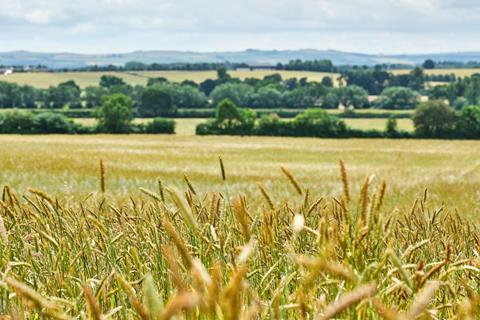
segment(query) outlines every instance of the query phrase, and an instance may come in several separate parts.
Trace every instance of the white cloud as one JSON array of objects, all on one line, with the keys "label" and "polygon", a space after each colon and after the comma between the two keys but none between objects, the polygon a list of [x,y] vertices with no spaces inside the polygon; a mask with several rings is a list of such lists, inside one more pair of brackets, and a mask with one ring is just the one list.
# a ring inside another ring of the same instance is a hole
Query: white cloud
[{"label": "white cloud", "polygon": [[86,52],[105,50],[125,51],[135,49],[227,50],[253,47],[260,48],[287,48],[310,47],[322,49],[331,48],[355,51],[382,52],[439,50],[456,51],[471,49],[480,50],[480,45],[468,40],[480,35],[480,25],[477,21],[480,11],[480,1],[476,0],[241,0],[161,0],[90,0],[76,1],[54,0],[0,0],[0,50],[26,49],[47,50],[72,50]]}]

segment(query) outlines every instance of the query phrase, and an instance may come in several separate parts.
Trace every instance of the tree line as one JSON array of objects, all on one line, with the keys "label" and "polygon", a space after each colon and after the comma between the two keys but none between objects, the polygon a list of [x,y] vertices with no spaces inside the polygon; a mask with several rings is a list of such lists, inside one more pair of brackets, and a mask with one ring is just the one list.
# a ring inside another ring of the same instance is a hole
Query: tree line
[{"label": "tree line", "polygon": [[390,118],[387,122],[384,130],[361,130],[349,128],[344,121],[320,108],[312,108],[301,113],[291,120],[285,120],[280,118],[274,113],[257,118],[255,111],[251,109],[239,108],[230,99],[225,99],[218,104],[216,111],[216,117],[198,125],[195,132],[200,135],[250,135],[339,138],[368,138],[405,138],[480,139],[480,106],[468,106],[459,111],[455,110],[442,100],[434,100],[421,103],[412,116],[415,129],[413,134],[399,129],[395,118]]},{"label": "tree line", "polygon": [[[177,109],[191,109],[214,108],[221,100],[228,98],[238,106],[256,109],[302,109],[314,107],[333,109],[343,106],[349,109],[372,108],[391,109],[414,109],[420,101],[420,95],[426,95],[433,99],[447,99],[457,110],[467,104],[479,104],[480,75],[456,79],[441,86],[427,87],[426,83],[428,79],[422,69],[418,68],[406,74],[396,75],[381,69],[351,69],[345,72],[337,80],[327,76],[320,82],[310,81],[306,78],[293,78],[283,79],[279,73],[266,76],[262,79],[248,78],[241,80],[231,76],[226,68],[219,68],[215,79],[208,79],[198,84],[189,80],[178,83],[169,82],[165,77],[149,78],[146,86],[133,86],[128,84],[120,77],[109,75],[102,76],[98,85],[82,89],[73,81],[67,81],[47,89],[39,89],[29,86],[0,81],[0,108],[27,108],[58,109],[65,108],[72,109],[93,108],[99,105],[104,96],[120,93],[130,97],[139,116],[174,116]],[[369,95],[379,95],[375,101],[369,100]],[[340,82],[340,86],[335,86],[334,82]]]},{"label": "tree line", "polygon": [[[426,93],[438,98],[442,95],[443,88],[429,90],[425,89],[425,78],[421,69],[417,69],[406,75],[394,75],[381,70],[351,70],[343,74],[339,80],[326,76],[321,82],[310,81],[306,78],[293,78],[283,79],[279,73],[266,76],[262,79],[248,78],[241,80],[231,76],[226,68],[219,68],[215,79],[208,79],[198,84],[192,81],[184,81],[180,83],[173,83],[162,77],[150,78],[146,86],[133,86],[126,83],[122,78],[110,75],[102,76],[98,85],[82,89],[73,81],[67,81],[47,89],[39,89],[29,86],[0,81],[0,108],[30,108],[55,109],[66,108],[70,109],[93,108],[99,105],[104,96],[120,93],[130,97],[140,116],[158,116],[175,115],[176,109],[198,109],[215,107],[221,100],[228,98],[241,107],[269,109],[277,109],[281,108],[300,109],[315,107],[333,109],[342,106],[355,109],[373,107],[388,109],[412,109],[418,104],[420,93]],[[369,95],[380,93],[380,97],[373,104],[369,99]],[[334,86],[335,81],[343,82],[343,86]]]}]

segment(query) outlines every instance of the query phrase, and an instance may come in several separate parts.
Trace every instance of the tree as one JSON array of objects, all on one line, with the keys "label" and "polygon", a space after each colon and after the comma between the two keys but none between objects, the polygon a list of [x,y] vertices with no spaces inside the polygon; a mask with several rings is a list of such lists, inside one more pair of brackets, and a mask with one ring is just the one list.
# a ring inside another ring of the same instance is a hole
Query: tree
[{"label": "tree", "polygon": [[246,84],[238,83],[226,83],[215,87],[210,96],[214,105],[218,105],[223,99],[228,99],[238,106],[244,107],[249,106],[252,97],[254,93],[254,88]]},{"label": "tree", "polygon": [[168,83],[168,79],[164,77],[157,77],[153,78],[149,78],[147,82],[147,86],[152,86],[158,84],[163,84]]},{"label": "tree", "polygon": [[345,108],[349,109],[353,108],[355,109],[368,107],[369,103],[368,98],[368,92],[364,89],[360,87],[355,85],[347,86],[339,89],[339,96],[340,102]]},{"label": "tree", "polygon": [[276,89],[272,87],[267,86],[261,88],[253,95],[251,103],[251,108],[278,108],[282,107],[283,101],[282,93]]},{"label": "tree", "polygon": [[474,74],[469,78],[465,80],[464,87],[464,95],[465,97],[471,105],[475,105],[480,104],[480,75],[478,74]]},{"label": "tree", "polygon": [[228,99],[224,99],[217,105],[215,122],[212,124],[217,128],[221,130],[225,133],[250,134],[255,124],[256,117],[256,113],[249,109],[241,109],[236,106],[232,101]]},{"label": "tree", "polygon": [[126,95],[120,94],[115,94],[113,95],[105,96],[103,97],[101,106],[96,110],[96,114],[98,121],[98,126],[101,131],[112,133],[128,133],[131,129],[131,122],[133,118],[132,99]]},{"label": "tree", "polygon": [[126,84],[123,79],[115,76],[107,75],[102,75],[100,81],[100,86],[107,88],[109,88],[115,86],[122,86]]},{"label": "tree", "polygon": [[322,78],[321,84],[327,87],[333,87],[333,81],[331,77],[327,76]]},{"label": "tree", "polygon": [[140,102],[138,107],[138,111],[141,116],[148,117],[168,116],[174,114],[176,110],[173,104],[171,95],[166,87],[162,86],[153,86],[145,89],[141,97]]},{"label": "tree", "polygon": [[321,85],[309,84],[308,85],[300,86],[293,90],[288,92],[284,92],[284,103],[285,107],[290,108],[310,108],[316,106],[321,100],[321,98],[326,94],[327,89]]},{"label": "tree", "polygon": [[215,80],[209,79],[206,80],[200,83],[200,89],[206,96],[210,96],[211,93],[215,88],[217,84]]},{"label": "tree", "polygon": [[338,91],[333,88],[329,90],[323,98],[322,102],[321,107],[325,109],[336,109],[338,108],[340,104],[340,100],[339,96]]},{"label": "tree", "polygon": [[108,90],[103,87],[97,86],[89,86],[85,88],[84,93],[84,98],[85,104],[87,108],[93,108],[97,107],[101,104],[103,96],[104,96],[108,94]]},{"label": "tree", "polygon": [[62,108],[67,105],[71,107],[77,108],[81,107],[81,90],[77,84],[73,81],[66,81],[68,82],[61,83],[56,87],[50,86],[47,92],[46,107],[55,108]]},{"label": "tree", "polygon": [[420,95],[416,92],[411,89],[403,87],[392,87],[384,90],[375,102],[374,104],[376,108],[387,109],[414,109],[420,101]]},{"label": "tree", "polygon": [[230,80],[230,76],[227,71],[226,67],[223,66],[217,69],[217,78],[220,80],[224,81],[228,81],[229,78]]},{"label": "tree", "polygon": [[216,112],[216,119],[218,123],[228,128],[232,127],[236,121],[241,122],[241,114],[235,103],[228,99],[224,99],[217,105]]},{"label": "tree", "polygon": [[436,100],[432,101],[421,103],[417,108],[413,116],[413,120],[416,134],[421,137],[436,138],[440,138],[449,137],[454,131],[457,119],[457,117],[454,109],[449,106],[442,101]]},{"label": "tree", "polygon": [[435,68],[435,64],[433,60],[429,59],[427,59],[423,64],[423,68],[426,69],[433,69]]},{"label": "tree", "polygon": [[459,132],[463,137],[468,138],[480,138],[480,106],[466,106],[461,110],[459,119],[458,128]]},{"label": "tree", "polygon": [[208,100],[204,93],[198,90],[198,88],[187,84],[187,85],[171,84],[165,87],[171,96],[173,105],[177,108],[203,108],[208,106]]},{"label": "tree", "polygon": [[399,130],[397,121],[394,117],[390,117],[387,121],[385,131],[385,135],[388,137],[394,137],[397,135],[398,135]]}]

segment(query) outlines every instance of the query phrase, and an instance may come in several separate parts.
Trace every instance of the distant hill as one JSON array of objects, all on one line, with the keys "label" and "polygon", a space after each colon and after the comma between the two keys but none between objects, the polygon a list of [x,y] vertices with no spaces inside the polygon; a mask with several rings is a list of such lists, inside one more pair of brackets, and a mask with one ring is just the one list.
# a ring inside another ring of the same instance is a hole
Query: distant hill
[{"label": "distant hill", "polygon": [[90,65],[122,65],[130,61],[137,61],[145,63],[181,63],[222,62],[268,64],[285,63],[294,59],[310,60],[319,59],[329,59],[336,65],[372,65],[384,63],[409,64],[413,65],[420,64],[425,60],[430,58],[436,61],[455,61],[459,62],[480,61],[480,52],[469,52],[395,55],[376,55],[344,52],[332,50],[321,50],[308,49],[304,50],[249,50],[237,52],[197,52],[175,51],[137,51],[129,53],[111,54],[86,54],[64,53],[41,53],[25,51],[0,52],[0,65],[45,65],[51,68],[69,68],[82,67]]}]

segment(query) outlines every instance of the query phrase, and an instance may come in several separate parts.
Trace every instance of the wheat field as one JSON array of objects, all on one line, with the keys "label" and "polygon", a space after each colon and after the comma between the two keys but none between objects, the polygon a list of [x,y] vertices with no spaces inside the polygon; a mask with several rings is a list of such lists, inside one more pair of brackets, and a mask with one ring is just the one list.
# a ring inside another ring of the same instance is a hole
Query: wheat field
[{"label": "wheat field", "polygon": [[[149,78],[164,77],[173,82],[181,82],[186,80],[190,80],[199,83],[207,79],[216,79],[216,71],[139,71],[131,72],[58,72],[52,73],[48,72],[22,73],[17,73],[7,76],[0,76],[0,81],[6,81],[16,83],[22,85],[29,85],[39,88],[47,88],[50,86],[55,86],[63,82],[71,80],[75,81],[81,88],[98,85],[102,75],[112,75],[122,78],[127,83],[131,85],[146,85]],[[311,81],[321,81],[324,77],[329,76],[336,80],[339,74],[318,72],[298,71],[256,70],[252,71],[244,70],[228,71],[232,77],[243,79],[250,77],[260,79],[268,75],[279,73],[284,79],[291,78],[297,78],[299,79],[304,77]]]},{"label": "wheat field", "polygon": [[347,140],[240,137],[193,137],[153,135],[37,136],[0,136],[0,180],[3,185],[0,204],[1,277],[0,282],[0,311],[6,318],[105,319],[412,319],[476,318],[478,312],[479,242],[475,219],[478,215],[480,171],[480,145],[474,141],[378,140]]},{"label": "wheat field", "polygon": [[[424,70],[425,74],[430,75],[444,75],[453,74],[458,77],[468,77],[474,74],[479,73],[480,73],[480,68],[453,68],[451,69],[428,69]],[[403,70],[392,70],[390,71],[394,74],[406,74],[411,72],[411,70],[406,70],[401,69]]]}]

